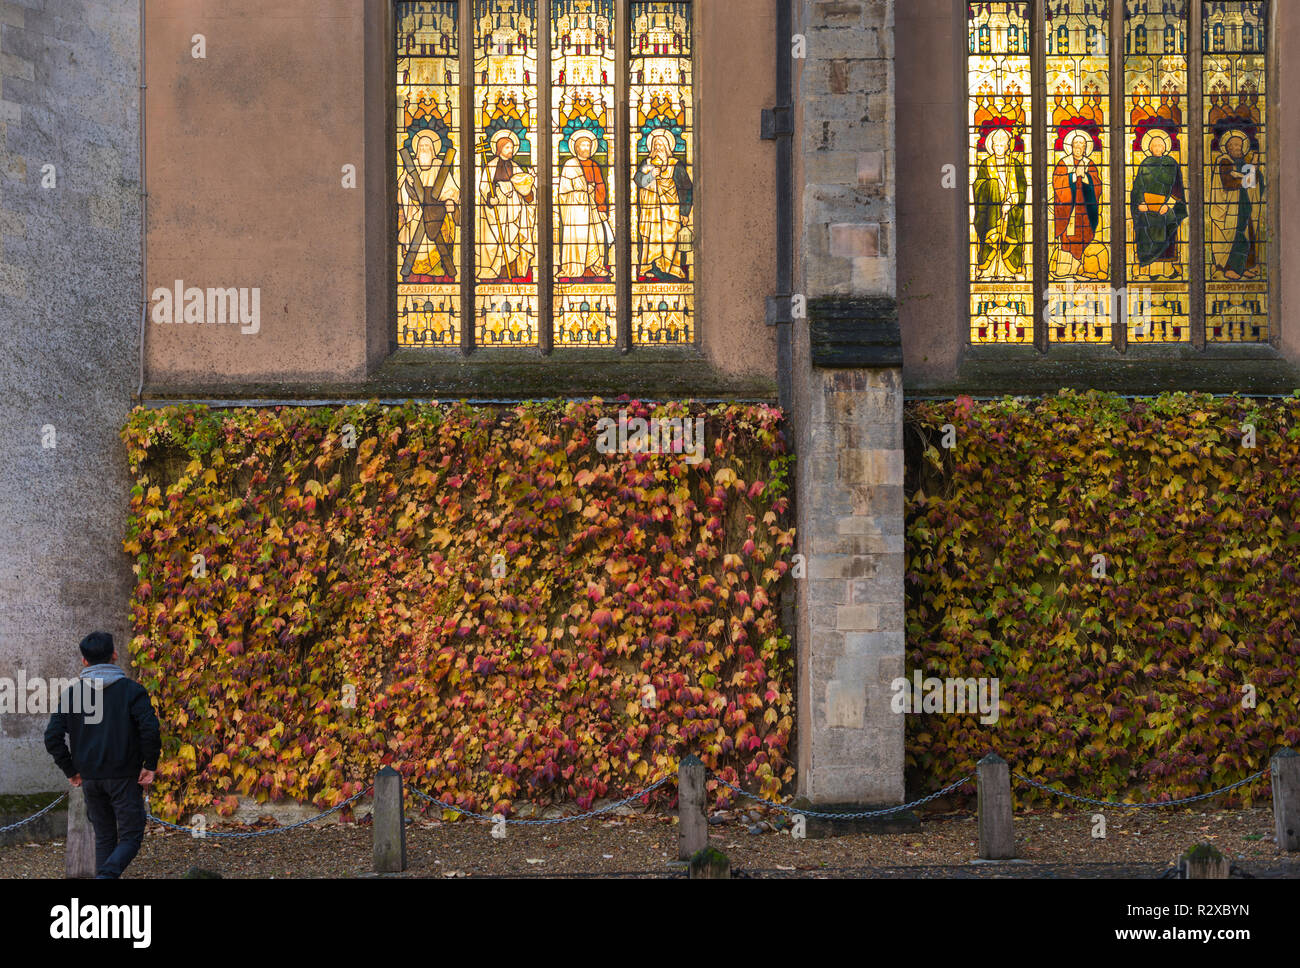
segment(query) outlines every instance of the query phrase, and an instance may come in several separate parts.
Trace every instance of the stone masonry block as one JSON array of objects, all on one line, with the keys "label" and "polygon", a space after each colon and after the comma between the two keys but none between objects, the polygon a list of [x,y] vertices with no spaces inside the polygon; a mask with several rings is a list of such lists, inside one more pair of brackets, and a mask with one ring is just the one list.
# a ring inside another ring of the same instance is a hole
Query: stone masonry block
[{"label": "stone masonry block", "polygon": [[841,258],[874,258],[880,254],[880,224],[866,223],[864,224],[831,224],[830,229],[830,251],[833,256]]},{"label": "stone masonry block", "polygon": [[839,479],[845,482],[872,485],[902,485],[904,473],[903,453],[901,449],[887,450],[842,450],[839,457]]},{"label": "stone masonry block", "polygon": [[859,683],[850,682],[834,679],[826,682],[825,695],[825,723],[828,728],[837,728],[862,729],[866,712],[865,692]]},{"label": "stone masonry block", "polygon": [[880,616],[879,609],[872,605],[851,605],[842,607],[838,610],[836,628],[843,631],[876,630],[880,625]]},{"label": "stone masonry block", "polygon": [[855,293],[868,294],[887,294],[893,291],[894,269],[892,260],[885,257],[865,257],[853,259],[851,274],[852,289]]},{"label": "stone masonry block", "polygon": [[849,555],[815,555],[809,566],[809,575],[814,579],[863,579],[875,574],[874,564],[868,557]]},{"label": "stone masonry block", "polygon": [[865,187],[883,184],[884,180],[884,151],[869,151],[860,153],[857,157],[857,177],[859,186]]},{"label": "stone masonry block", "polygon": [[[849,604],[851,593],[848,581],[840,580],[818,580],[810,579],[809,598],[810,604],[814,606],[833,605],[835,606]],[[833,621],[829,627],[834,627]]]}]

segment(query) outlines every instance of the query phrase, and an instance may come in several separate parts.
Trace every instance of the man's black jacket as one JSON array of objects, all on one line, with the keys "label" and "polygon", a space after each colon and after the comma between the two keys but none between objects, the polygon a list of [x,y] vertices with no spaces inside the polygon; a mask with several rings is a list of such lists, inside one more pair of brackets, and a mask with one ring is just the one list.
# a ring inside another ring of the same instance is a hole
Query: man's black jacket
[{"label": "man's black jacket", "polygon": [[[160,726],[146,690],[136,682],[122,678],[100,689],[94,716],[86,702],[79,705],[72,703],[73,690],[82,690],[81,682],[64,693],[59,710],[52,715],[45,734],[45,747],[68,778],[78,774],[84,779],[104,779],[137,778],[142,768],[156,770],[161,749]],[[65,733],[71,742],[71,748],[64,742]]]}]

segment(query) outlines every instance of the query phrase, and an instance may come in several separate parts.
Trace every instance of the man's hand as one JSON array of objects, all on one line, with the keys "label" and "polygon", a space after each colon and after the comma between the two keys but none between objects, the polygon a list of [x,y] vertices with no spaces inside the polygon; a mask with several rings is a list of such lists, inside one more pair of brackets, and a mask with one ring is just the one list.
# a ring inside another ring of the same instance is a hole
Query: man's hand
[{"label": "man's hand", "polygon": [[74,787],[81,787],[82,783],[82,779],[78,773],[69,779],[70,784]]},{"label": "man's hand", "polygon": [[141,786],[147,788],[151,786],[155,779],[155,772],[143,768],[140,772],[137,783]]}]

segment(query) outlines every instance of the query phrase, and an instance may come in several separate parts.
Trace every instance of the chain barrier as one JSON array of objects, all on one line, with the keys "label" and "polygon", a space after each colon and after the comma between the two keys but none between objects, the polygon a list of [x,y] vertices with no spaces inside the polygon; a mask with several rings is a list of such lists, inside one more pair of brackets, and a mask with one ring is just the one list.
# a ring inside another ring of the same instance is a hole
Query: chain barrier
[{"label": "chain barrier", "polygon": [[884,816],[912,809],[939,798],[973,779],[977,775],[972,773],[936,792],[909,804],[877,810],[846,813],[824,812],[792,808],[763,798],[748,792],[716,775],[711,774],[719,783],[740,795],[756,801],[786,814],[817,818],[845,820],[861,819]]},{"label": "chain barrier", "polygon": [[1172,807],[1208,799],[1249,784],[1270,772],[1270,768],[1265,768],[1251,776],[1223,788],[1203,794],[1162,802],[1130,803],[1102,800],[1074,794],[1053,788],[1017,773],[1012,773],[1013,777],[1037,789],[1063,797],[1092,805],[1119,808],[1138,809],[1151,809]]},{"label": "chain barrier", "polygon": [[408,791],[416,796],[444,810],[454,812],[473,819],[494,824],[501,823],[520,826],[540,826],[564,824],[600,816],[647,796],[674,778],[674,774],[667,774],[640,792],[594,811],[578,815],[549,819],[533,820],[501,818],[480,814],[447,804],[413,787]]},{"label": "chain barrier", "polygon": [[[709,776],[736,794],[788,815],[833,820],[853,820],[880,817],[914,809],[943,796],[976,778],[977,774],[972,773],[927,796],[907,804],[875,810],[843,813],[799,809],[775,802],[744,790],[710,771]],[[676,777],[668,773],[643,790],[596,810],[571,816],[540,820],[512,819],[481,814],[448,804],[412,787],[406,791],[445,811],[456,813],[481,822],[519,826],[544,826],[559,825],[599,817],[646,797]],[[1054,788],[1015,772],[1011,774],[1015,779],[1044,792],[1094,806],[1129,809],[1153,809],[1173,807],[1206,800],[1252,783],[1271,772],[1266,767],[1249,777],[1208,793],[1161,802],[1127,803],[1087,797]],[[238,839],[253,838],[288,832],[308,825],[340,811],[373,790],[373,784],[322,813],[287,826],[243,832],[200,831],[199,837]],[[63,793],[35,815],[0,828],[0,834],[17,829],[33,822],[53,809],[68,796]],[[145,802],[147,819],[166,828],[194,834],[196,828],[171,823],[152,814],[149,798],[146,794]]]},{"label": "chain barrier", "polygon": [[61,795],[37,813],[25,819],[6,826],[0,827],[0,834],[20,828],[35,821],[48,812],[65,799],[69,795],[65,793]]},{"label": "chain barrier", "polygon": [[[283,833],[308,825],[340,811],[372,790],[374,786],[369,786],[358,793],[335,806],[317,815],[287,826],[271,828],[265,830],[242,832],[228,832],[208,831],[204,827],[197,836],[199,839],[212,838],[244,839]],[[193,836],[196,828],[188,827],[171,823],[155,816],[151,812],[149,799],[146,795],[146,812],[148,819],[166,828],[188,832]]]}]

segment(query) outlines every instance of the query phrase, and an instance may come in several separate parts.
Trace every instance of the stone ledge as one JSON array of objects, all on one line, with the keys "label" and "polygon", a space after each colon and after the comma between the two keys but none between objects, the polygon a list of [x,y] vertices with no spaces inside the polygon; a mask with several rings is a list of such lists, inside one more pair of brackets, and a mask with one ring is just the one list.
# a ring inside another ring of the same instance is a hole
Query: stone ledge
[{"label": "stone ledge", "polygon": [[365,380],[323,380],[286,384],[267,379],[239,380],[156,379],[147,383],[140,401],[162,403],[183,401],[264,403],[271,401],[305,402],[338,400],[395,402],[410,399],[462,400],[499,402],[548,399],[601,397],[610,401],[624,395],[643,400],[690,400],[755,401],[776,404],[778,392],[775,377],[720,373],[697,351],[643,350],[624,355],[614,350],[558,350],[549,356],[524,349],[509,357],[487,349],[468,357],[405,349],[397,351]]}]

